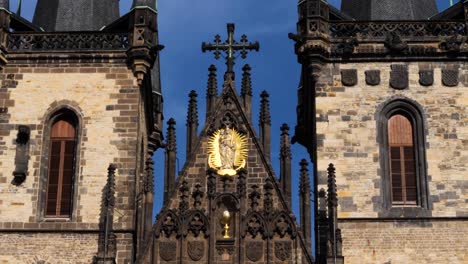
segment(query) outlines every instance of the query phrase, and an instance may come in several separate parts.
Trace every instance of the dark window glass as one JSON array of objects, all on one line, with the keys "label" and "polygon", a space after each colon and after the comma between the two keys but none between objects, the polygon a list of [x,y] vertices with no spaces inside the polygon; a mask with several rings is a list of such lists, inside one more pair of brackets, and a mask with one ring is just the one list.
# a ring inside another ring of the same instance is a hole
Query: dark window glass
[{"label": "dark window glass", "polygon": [[46,203],[46,216],[51,217],[70,217],[71,215],[74,172],[75,154],[75,149],[76,141],[75,136],[76,132],[74,123],[66,114],[58,118],[51,127],[50,150],[49,158],[48,181]]}]

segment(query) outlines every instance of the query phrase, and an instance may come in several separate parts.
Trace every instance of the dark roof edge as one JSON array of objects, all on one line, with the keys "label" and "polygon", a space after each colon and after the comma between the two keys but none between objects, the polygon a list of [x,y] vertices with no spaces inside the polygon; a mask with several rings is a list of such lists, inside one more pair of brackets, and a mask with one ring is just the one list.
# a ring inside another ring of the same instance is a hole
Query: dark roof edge
[{"label": "dark roof edge", "polygon": [[329,4],[330,15],[333,15],[337,17],[339,21],[340,20],[347,20],[345,21],[351,20],[355,20],[355,19],[348,15],[342,12],[338,9],[335,7]]},{"label": "dark roof edge", "polygon": [[429,20],[444,20],[449,19],[457,15],[458,13],[459,12],[463,10],[463,2],[466,2],[467,0],[463,1],[461,1],[448,8],[437,14],[431,17],[429,17]]},{"label": "dark roof edge", "polygon": [[41,32],[44,30],[43,29],[35,25],[31,22],[24,18],[14,13],[11,13],[11,20],[10,25],[13,30],[17,32],[20,31],[26,31]]}]

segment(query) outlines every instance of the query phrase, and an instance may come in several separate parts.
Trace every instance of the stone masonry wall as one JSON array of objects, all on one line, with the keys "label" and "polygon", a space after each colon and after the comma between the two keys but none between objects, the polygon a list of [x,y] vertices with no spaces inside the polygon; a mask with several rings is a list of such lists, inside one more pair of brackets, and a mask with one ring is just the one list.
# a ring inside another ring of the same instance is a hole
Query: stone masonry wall
[{"label": "stone masonry wall", "polygon": [[[107,168],[111,162],[117,164],[116,181],[116,212],[114,218],[114,228],[128,232],[134,228],[135,180],[138,141],[141,141],[140,122],[140,91],[132,72],[127,67],[122,55],[116,58],[76,59],[44,60],[40,59],[18,60],[14,58],[0,72],[1,85],[0,92],[0,246],[2,253],[0,260],[13,261],[15,254],[22,254],[26,257],[34,257],[37,241],[31,238],[47,239],[50,247],[65,244],[74,250],[63,250],[64,252],[83,251],[79,258],[84,263],[89,263],[92,255],[97,253],[96,240],[101,203],[102,191],[106,183]],[[47,116],[66,104],[80,114],[80,125],[75,195],[72,220],[58,222],[44,219],[40,213],[43,208],[39,191],[43,186],[41,179],[48,176],[41,171],[43,161],[42,156],[46,155],[42,150]],[[15,168],[15,142],[18,125],[28,125],[31,129],[28,174],[24,183],[19,186],[11,185],[12,173]],[[119,263],[130,262],[132,247],[119,246]],[[60,234],[42,235],[33,231],[47,230],[71,230]],[[3,250],[13,238],[25,247],[14,247],[8,251]],[[32,232],[18,234],[8,233],[12,229],[26,229]],[[87,230],[94,234],[85,235],[73,234],[77,230]],[[57,255],[51,263],[63,263],[68,262]],[[58,239],[49,239],[54,235]]]},{"label": "stone masonry wall", "polygon": [[339,224],[342,230],[343,242],[343,252],[346,264],[356,263],[357,264],[402,264],[413,263],[417,264],[438,263],[449,263],[460,264],[468,262],[468,221],[441,222],[437,221],[425,221],[417,222],[363,222],[353,223],[349,222]]},{"label": "stone masonry wall", "polygon": [[[339,65],[330,65],[324,69],[324,76],[321,80],[317,89],[317,123],[319,183],[323,186],[326,182],[326,168],[329,163],[334,163],[337,169],[337,179],[339,202],[339,217],[376,217],[382,208],[380,158],[376,118],[379,108],[385,103],[396,98],[405,98],[413,101],[420,105],[424,112],[426,140],[427,171],[429,190],[429,203],[433,205],[432,216],[442,217],[468,216],[468,182],[467,177],[468,149],[468,67],[456,64],[424,63],[409,63],[409,89],[397,90],[389,87],[390,71],[390,63],[351,63]],[[460,84],[455,87],[444,86],[441,82],[441,70],[450,67],[460,67]],[[358,83],[354,86],[347,87],[342,84],[340,71],[344,69],[358,69]],[[419,69],[434,69],[434,85],[426,87],[419,85]],[[376,86],[367,85],[365,79],[365,70],[381,70],[381,83]]]},{"label": "stone masonry wall", "polygon": [[[467,263],[468,211],[468,175],[467,171],[468,153],[468,67],[461,63],[420,63],[406,63],[409,71],[409,88],[402,90],[393,89],[389,86],[391,65],[405,63],[356,63],[329,65],[325,66],[317,87],[317,129],[319,188],[326,187],[326,169],[329,163],[334,163],[337,170],[338,207],[339,227],[342,231],[345,263]],[[429,206],[430,215],[440,219],[386,221],[372,220],[378,218],[383,209],[382,180],[381,156],[377,139],[377,119],[379,111],[384,104],[395,98],[404,98],[418,104],[423,111],[425,133]],[[454,87],[445,86],[442,82],[442,69],[458,68],[460,83]],[[343,86],[341,72],[345,69],[357,69],[358,83],[353,86]],[[419,84],[419,70],[434,69],[434,84],[426,87]],[[366,84],[365,75],[366,70],[380,70],[380,84],[373,86]],[[459,220],[449,219],[459,217]]]}]

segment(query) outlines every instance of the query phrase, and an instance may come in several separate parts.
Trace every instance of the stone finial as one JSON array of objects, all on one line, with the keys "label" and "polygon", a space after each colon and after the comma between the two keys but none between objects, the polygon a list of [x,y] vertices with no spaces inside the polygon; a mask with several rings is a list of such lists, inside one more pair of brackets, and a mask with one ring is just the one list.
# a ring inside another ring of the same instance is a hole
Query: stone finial
[{"label": "stone finial", "polygon": [[187,117],[187,124],[197,124],[198,126],[198,116],[197,97],[198,96],[196,92],[197,91],[192,90],[189,94],[189,101]]},{"label": "stone finial", "polygon": [[212,198],[215,196],[216,190],[216,177],[215,175],[217,174],[215,169],[209,168],[206,173],[207,177],[207,192],[208,198]]},{"label": "stone finial", "polygon": [[176,152],[177,148],[176,141],[176,130],[175,128],[176,122],[174,118],[170,118],[167,123],[168,126],[166,134],[166,148],[165,146],[166,151],[172,151]]},{"label": "stone finial", "polygon": [[245,198],[246,194],[246,181],[247,171],[245,168],[241,168],[238,172],[237,188],[237,192],[238,194],[241,198]]},{"label": "stone finial", "polygon": [[108,168],[107,182],[106,189],[105,200],[105,204],[108,208],[109,207],[113,208],[115,204],[115,175],[116,165],[114,164],[110,164]]},{"label": "stone finial", "polygon": [[192,196],[194,200],[194,208],[196,209],[200,209],[202,203],[202,199],[204,194],[202,188],[203,187],[199,184],[196,184],[195,187],[194,192],[193,190]]},{"label": "stone finial", "polygon": [[324,189],[322,188],[321,188],[318,194],[319,200],[319,206],[318,206],[320,211],[326,211],[327,204],[326,201],[326,193]]},{"label": "stone finial", "polygon": [[214,64],[210,65],[208,69],[209,71],[209,75],[207,85],[207,91],[206,96],[209,97],[216,97],[218,94],[217,73],[216,75],[217,69]]},{"label": "stone finial", "polygon": [[164,200],[167,200],[170,193],[171,193],[174,186],[176,174],[176,157],[177,153],[176,140],[176,128],[175,130],[176,121],[172,118],[170,118],[167,123],[168,127],[167,128],[166,138],[165,155],[165,168],[164,191]]},{"label": "stone finial", "polygon": [[193,89],[189,94],[189,101],[186,127],[187,125],[187,138],[186,145],[187,143],[186,155],[188,158],[196,144],[198,129],[198,113],[197,98],[197,94]]},{"label": "stone finial", "polygon": [[115,263],[116,253],[116,236],[113,230],[113,220],[115,201],[115,176],[116,164],[110,164],[108,168],[107,182],[105,188],[104,186],[102,201],[101,214],[99,224],[98,249],[97,254],[95,258],[95,263]]},{"label": "stone finial", "polygon": [[280,129],[281,129],[280,150],[280,182],[283,194],[288,205],[291,206],[291,151],[289,135],[289,127],[287,124],[283,124]]},{"label": "stone finial", "polygon": [[247,64],[242,68],[243,72],[241,91],[241,96],[245,114],[246,114],[248,120],[249,120],[250,123],[252,119],[252,92],[251,75],[250,73],[251,67]]},{"label": "stone finial", "polygon": [[311,247],[311,217],[312,219],[311,210],[311,191],[309,174],[308,167],[308,162],[303,158],[300,163],[300,184],[299,188],[300,208],[300,216],[301,220],[300,222],[301,228],[301,232],[302,232],[308,249],[312,248]]},{"label": "stone finial", "polygon": [[188,210],[189,208],[189,191],[188,182],[184,179],[182,182],[181,186],[179,189],[180,195],[179,210],[182,212],[184,212]]},{"label": "stone finial", "polygon": [[289,127],[287,124],[283,124],[280,129],[281,129],[281,133],[280,152],[280,158],[284,158],[291,159],[291,147],[289,135]]},{"label": "stone finial", "polygon": [[251,201],[251,206],[252,210],[256,211],[258,208],[260,197],[261,195],[259,191],[258,193],[258,186],[256,185],[254,185],[250,188],[252,188],[252,192],[249,194],[249,198]]},{"label": "stone finial", "polygon": [[252,92],[251,75],[250,73],[251,69],[250,65],[246,64],[242,69],[243,70],[243,74],[241,90],[241,96],[243,97],[248,96],[252,96]]},{"label": "stone finial", "polygon": [[261,94],[261,103],[259,123],[260,128],[259,131],[259,138],[262,145],[264,154],[267,160],[271,159],[270,158],[271,130],[271,120],[269,100],[269,96],[267,92],[263,91]]},{"label": "stone finial", "polygon": [[269,96],[268,92],[264,91],[261,94],[261,100],[260,119],[260,123],[271,125],[271,120],[270,107]]},{"label": "stone finial", "polygon": [[154,162],[152,156],[153,155],[148,155],[148,156],[145,163],[146,167],[146,174],[144,178],[144,192],[146,193],[150,193],[154,194]]},{"label": "stone finial", "polygon": [[337,193],[336,180],[335,169],[334,165],[330,163],[327,170],[328,172],[328,207],[336,208],[338,202],[337,199]]},{"label": "stone finial", "polygon": [[264,210],[268,213],[272,212],[273,210],[273,189],[274,187],[272,182],[270,178],[266,178],[266,181],[264,187]]},{"label": "stone finial", "polygon": [[309,199],[310,201],[310,189],[311,191],[309,173],[308,166],[308,162],[304,159],[302,159],[300,163],[301,168],[300,171],[300,185],[299,189],[300,191],[300,195],[304,195],[304,197]]},{"label": "stone finial", "polygon": [[209,69],[209,73],[207,85],[206,96],[206,116],[207,120],[208,118],[214,110],[215,105],[217,97],[218,97],[218,87],[216,71],[217,71],[216,67],[214,65],[210,65]]}]

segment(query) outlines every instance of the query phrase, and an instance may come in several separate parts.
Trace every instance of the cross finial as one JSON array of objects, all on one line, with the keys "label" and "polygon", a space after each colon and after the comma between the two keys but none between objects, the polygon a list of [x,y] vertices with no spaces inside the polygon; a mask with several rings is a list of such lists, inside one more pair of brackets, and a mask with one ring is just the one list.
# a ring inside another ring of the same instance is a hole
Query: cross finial
[{"label": "cross finial", "polygon": [[221,43],[221,37],[218,35],[215,36],[214,43],[202,43],[202,52],[210,51],[214,51],[215,59],[219,59],[223,50],[226,54],[227,73],[233,73],[233,69],[235,57],[235,53],[240,50],[241,58],[245,59],[248,53],[248,51],[252,50],[259,51],[259,42],[249,43],[246,35],[242,35],[239,43],[234,39],[234,35],[235,25],[232,23],[228,23],[227,26],[228,39],[223,43]]}]

